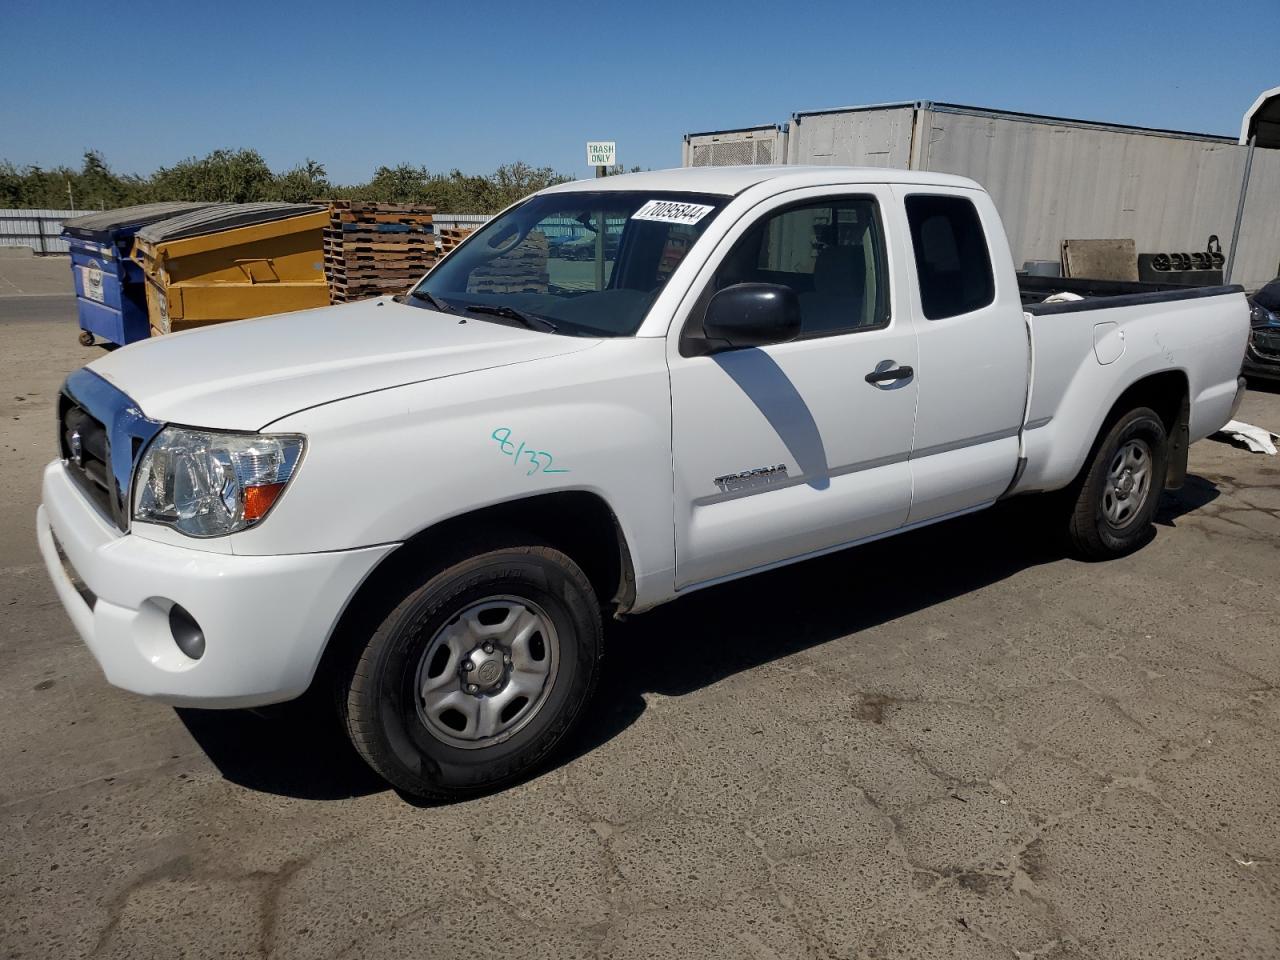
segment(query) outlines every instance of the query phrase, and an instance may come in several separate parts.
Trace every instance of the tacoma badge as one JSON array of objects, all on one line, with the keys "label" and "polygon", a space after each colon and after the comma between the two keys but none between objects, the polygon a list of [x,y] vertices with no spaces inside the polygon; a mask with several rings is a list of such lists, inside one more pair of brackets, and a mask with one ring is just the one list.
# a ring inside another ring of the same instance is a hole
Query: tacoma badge
[{"label": "tacoma badge", "polygon": [[738,473],[716,477],[713,481],[722,492],[732,492],[760,486],[767,486],[788,478],[788,474],[786,464],[779,464],[774,466],[756,468]]}]

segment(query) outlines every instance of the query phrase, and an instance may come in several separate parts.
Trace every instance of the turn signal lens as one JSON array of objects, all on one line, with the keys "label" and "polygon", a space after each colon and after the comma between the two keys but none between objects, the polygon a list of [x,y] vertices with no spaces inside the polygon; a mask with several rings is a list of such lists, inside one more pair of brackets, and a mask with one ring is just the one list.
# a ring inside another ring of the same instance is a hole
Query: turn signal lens
[{"label": "turn signal lens", "polygon": [[258,486],[247,487],[244,491],[243,516],[246,521],[256,521],[267,513],[278,496],[283,490],[286,484],[282,482],[277,482]]}]

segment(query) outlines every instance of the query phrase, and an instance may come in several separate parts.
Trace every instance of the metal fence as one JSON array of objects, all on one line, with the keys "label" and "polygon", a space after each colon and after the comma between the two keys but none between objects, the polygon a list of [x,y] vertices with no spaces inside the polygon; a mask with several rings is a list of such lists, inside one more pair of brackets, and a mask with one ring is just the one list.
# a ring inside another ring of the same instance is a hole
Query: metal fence
[{"label": "metal fence", "polygon": [[451,228],[475,229],[491,220],[493,215],[479,214],[445,214],[437,213],[432,215],[432,222],[438,229]]},{"label": "metal fence", "polygon": [[39,209],[0,209],[0,247],[30,247],[36,254],[65,254],[69,252],[68,244],[61,237],[63,221],[92,212],[86,211]]},{"label": "metal fence", "polygon": [[[91,210],[11,209],[0,208],[0,247],[30,247],[36,254],[66,254],[70,252],[67,242],[61,237],[63,221],[95,212]],[[433,216],[433,223],[440,228],[451,227],[476,228],[487,222],[492,216],[479,214],[437,214]]]}]

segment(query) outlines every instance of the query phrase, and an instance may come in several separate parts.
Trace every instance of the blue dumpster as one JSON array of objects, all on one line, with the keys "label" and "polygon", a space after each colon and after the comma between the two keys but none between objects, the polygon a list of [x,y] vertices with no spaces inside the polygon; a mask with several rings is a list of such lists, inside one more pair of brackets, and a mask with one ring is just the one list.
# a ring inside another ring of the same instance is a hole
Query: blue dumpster
[{"label": "blue dumpster", "polygon": [[95,213],[65,221],[62,235],[69,243],[74,284],[77,300],[81,342],[88,347],[97,336],[121,346],[150,336],[143,272],[141,267],[128,258],[134,235],[140,227],[211,205],[206,203],[164,202],[127,207]]}]

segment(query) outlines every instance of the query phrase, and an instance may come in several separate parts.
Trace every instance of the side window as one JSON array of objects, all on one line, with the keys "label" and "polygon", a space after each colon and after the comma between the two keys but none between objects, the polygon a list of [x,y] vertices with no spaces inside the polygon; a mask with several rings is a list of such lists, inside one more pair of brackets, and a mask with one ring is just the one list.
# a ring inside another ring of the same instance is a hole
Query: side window
[{"label": "side window", "polygon": [[984,231],[976,209],[970,200],[959,197],[932,195],[913,195],[904,199],[911,235],[924,315],[927,319],[936,320],[967,313],[992,303],[994,299],[994,279]]},{"label": "side window", "polygon": [[792,206],[765,216],[740,239],[721,265],[713,282],[716,290],[744,282],[781,284],[796,290],[801,308],[801,337],[824,336],[883,327],[889,323],[888,277],[883,231],[876,200],[866,197],[827,199]]}]

